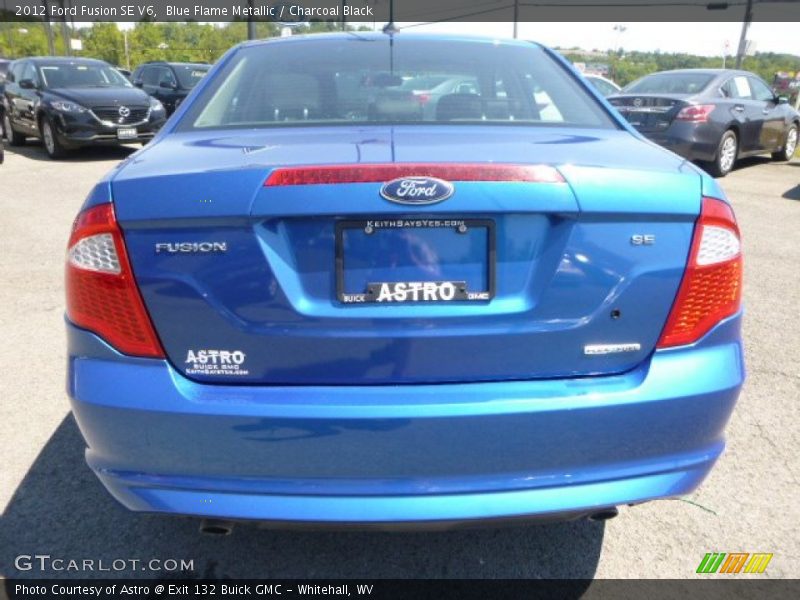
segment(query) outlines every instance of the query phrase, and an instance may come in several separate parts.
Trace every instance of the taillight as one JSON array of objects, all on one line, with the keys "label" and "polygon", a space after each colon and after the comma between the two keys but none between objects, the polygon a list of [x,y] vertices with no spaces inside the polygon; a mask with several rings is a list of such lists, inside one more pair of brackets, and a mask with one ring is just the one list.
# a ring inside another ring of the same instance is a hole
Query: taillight
[{"label": "taillight", "polygon": [[163,358],[164,354],[138,290],[126,252],[123,237],[116,221],[112,204],[103,204],[82,212],[75,221],[68,245],[66,272],[66,295],[67,315],[72,323],[97,334],[122,353],[138,356]]},{"label": "taillight", "polygon": [[716,105],[690,105],[685,107],[676,115],[675,119],[681,121],[685,121],[697,123],[707,122],[709,115],[714,109]]},{"label": "taillight", "polygon": [[330,165],[278,168],[271,173],[263,185],[270,187],[276,186],[383,182],[402,177],[432,177],[455,181],[533,182],[544,183],[563,183],[564,179],[556,169],[548,165],[525,165],[486,163],[402,163],[374,164],[356,165]]},{"label": "taillight", "polygon": [[428,103],[429,102],[431,98],[430,94],[424,93],[418,93],[420,94],[415,94],[415,96],[417,100],[420,105],[424,105]]},{"label": "taillight", "polygon": [[737,313],[741,304],[742,272],[742,260],[740,234],[732,209],[724,201],[704,197],[701,214],[696,224],[687,265],[678,294],[657,347],[662,348],[693,343],[703,336],[722,320]]}]

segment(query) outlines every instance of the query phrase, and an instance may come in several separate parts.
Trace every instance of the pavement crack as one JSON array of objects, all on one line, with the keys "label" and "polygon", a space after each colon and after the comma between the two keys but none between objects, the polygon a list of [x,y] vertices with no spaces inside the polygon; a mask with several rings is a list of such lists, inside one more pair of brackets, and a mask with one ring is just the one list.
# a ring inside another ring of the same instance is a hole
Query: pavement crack
[{"label": "pavement crack", "polygon": [[704,506],[701,504],[686,498],[671,498],[671,500],[675,500],[679,501],[684,502],[697,507],[705,511],[714,515],[715,517],[719,515],[713,510],[709,508]]}]

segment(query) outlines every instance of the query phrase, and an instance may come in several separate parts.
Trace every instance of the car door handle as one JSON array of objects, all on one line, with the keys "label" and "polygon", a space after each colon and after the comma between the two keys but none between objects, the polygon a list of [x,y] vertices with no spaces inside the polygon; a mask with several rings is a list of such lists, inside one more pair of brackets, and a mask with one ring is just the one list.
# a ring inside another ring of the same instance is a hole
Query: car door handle
[{"label": "car door handle", "polygon": [[737,105],[732,109],[737,112],[742,112],[745,110],[744,106],[740,105]]},{"label": "car door handle", "polygon": [[771,111],[771,109],[767,108],[768,109],[763,109],[762,114],[766,115],[770,113]]}]

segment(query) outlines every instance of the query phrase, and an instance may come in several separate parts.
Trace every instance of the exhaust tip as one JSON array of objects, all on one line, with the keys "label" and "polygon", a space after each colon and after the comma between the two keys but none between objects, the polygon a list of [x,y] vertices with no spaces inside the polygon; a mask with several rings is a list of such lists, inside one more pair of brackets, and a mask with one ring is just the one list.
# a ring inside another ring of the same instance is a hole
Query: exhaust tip
[{"label": "exhaust tip", "polygon": [[610,507],[589,515],[588,519],[591,521],[598,522],[607,521],[614,518],[618,515],[618,509],[615,507]]},{"label": "exhaust tip", "polygon": [[226,536],[231,534],[234,527],[234,523],[230,521],[210,519],[204,519],[201,524],[199,529],[201,533],[212,536]]}]

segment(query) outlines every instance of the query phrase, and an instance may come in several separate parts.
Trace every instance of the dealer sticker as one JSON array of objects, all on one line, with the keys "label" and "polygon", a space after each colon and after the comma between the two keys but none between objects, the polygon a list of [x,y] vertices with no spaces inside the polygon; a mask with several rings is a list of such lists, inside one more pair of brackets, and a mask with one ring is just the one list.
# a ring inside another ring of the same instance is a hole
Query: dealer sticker
[{"label": "dealer sticker", "polygon": [[185,372],[192,375],[218,375],[241,376],[249,375],[249,371],[243,366],[246,359],[246,354],[239,350],[230,351],[226,350],[207,349],[193,350],[189,349],[185,362],[188,366]]}]

